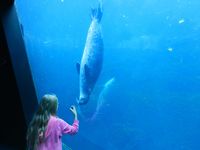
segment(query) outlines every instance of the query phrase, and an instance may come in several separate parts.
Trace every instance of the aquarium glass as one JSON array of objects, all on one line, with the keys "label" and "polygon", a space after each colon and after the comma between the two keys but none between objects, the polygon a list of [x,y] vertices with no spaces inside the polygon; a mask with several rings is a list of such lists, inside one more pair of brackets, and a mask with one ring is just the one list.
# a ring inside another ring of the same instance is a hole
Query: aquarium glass
[{"label": "aquarium glass", "polygon": [[21,26],[24,41],[36,92],[39,101],[44,94],[48,93],[52,93],[56,94],[59,100],[58,116],[69,123],[73,123],[73,116],[68,108],[72,105],[76,105],[79,113],[80,126],[79,131],[76,135],[72,136],[68,135],[63,136],[63,149],[82,150],[200,150],[200,145],[199,137],[200,135],[200,10],[200,1],[196,0],[104,0],[102,5],[103,9],[103,14],[101,22],[104,43],[103,66],[101,72],[88,103],[82,106],[78,106],[76,100],[79,96],[79,76],[76,67],[76,63],[80,62],[86,41],[87,34],[91,21],[91,8],[98,7],[98,0],[16,0],[15,5]]}]

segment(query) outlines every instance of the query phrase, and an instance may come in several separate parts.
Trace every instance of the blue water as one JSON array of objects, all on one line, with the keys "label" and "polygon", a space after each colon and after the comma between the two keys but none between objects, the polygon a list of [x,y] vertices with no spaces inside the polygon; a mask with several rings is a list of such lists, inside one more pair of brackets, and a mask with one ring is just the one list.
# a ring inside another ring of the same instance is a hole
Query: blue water
[{"label": "blue water", "polygon": [[[81,108],[80,123],[80,129],[78,134],[74,136],[64,136],[63,143],[75,150],[169,150],[199,150],[200,123],[200,30],[200,1],[195,0],[103,0],[103,11],[102,26],[105,52],[104,57],[103,68],[93,93],[92,99],[86,106]],[[32,0],[26,1],[20,0],[16,0],[15,4],[24,32],[24,39],[38,99],[39,100],[44,93],[55,93],[59,99],[59,105],[58,116],[65,119],[67,122],[72,123],[73,119],[72,115],[68,108],[73,104],[76,104],[76,99],[79,95],[79,78],[75,66],[76,62],[80,62],[90,21],[90,8],[97,6],[97,0],[76,0],[72,1],[66,0]],[[95,111],[99,93],[106,82],[114,76],[115,81],[107,94],[104,102],[98,114],[94,120],[87,120]]]}]

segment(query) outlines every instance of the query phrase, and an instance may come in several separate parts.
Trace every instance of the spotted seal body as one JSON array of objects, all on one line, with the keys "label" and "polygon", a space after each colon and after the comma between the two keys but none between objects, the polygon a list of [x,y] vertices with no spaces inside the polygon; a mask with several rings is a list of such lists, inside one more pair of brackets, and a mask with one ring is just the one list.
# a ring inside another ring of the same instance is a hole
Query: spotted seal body
[{"label": "spotted seal body", "polygon": [[100,22],[102,17],[102,8],[100,4],[99,7],[95,9],[92,9],[91,16],[92,21],[91,22],[88,32],[84,50],[80,64],[77,63],[77,69],[79,73],[79,84],[80,94],[78,99],[77,100],[78,104],[82,105],[87,103],[89,100],[90,95],[93,90],[93,89],[100,74],[102,68],[103,56],[103,40],[101,26]]}]

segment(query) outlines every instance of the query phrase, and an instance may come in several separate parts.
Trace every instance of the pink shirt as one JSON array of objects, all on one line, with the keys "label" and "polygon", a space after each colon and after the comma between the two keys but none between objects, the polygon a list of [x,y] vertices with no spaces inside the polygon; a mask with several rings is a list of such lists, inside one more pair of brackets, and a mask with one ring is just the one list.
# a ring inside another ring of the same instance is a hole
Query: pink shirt
[{"label": "pink shirt", "polygon": [[44,141],[37,146],[37,150],[62,150],[62,139],[61,139],[63,134],[74,134],[78,132],[79,125],[79,121],[75,119],[73,125],[69,125],[68,123],[63,120],[59,118],[54,116],[50,116],[50,119],[49,119],[45,134],[45,138]]}]

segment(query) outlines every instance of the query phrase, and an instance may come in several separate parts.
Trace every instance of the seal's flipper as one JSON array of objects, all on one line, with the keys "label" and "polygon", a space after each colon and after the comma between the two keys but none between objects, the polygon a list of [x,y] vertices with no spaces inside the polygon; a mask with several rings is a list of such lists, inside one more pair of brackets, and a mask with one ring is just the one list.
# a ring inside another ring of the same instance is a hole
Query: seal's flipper
[{"label": "seal's flipper", "polygon": [[99,3],[98,8],[92,8],[91,11],[91,18],[94,19],[95,19],[99,22],[100,22],[103,14],[102,7],[102,1],[99,1]]},{"label": "seal's flipper", "polygon": [[80,74],[80,65],[81,64],[77,63],[76,64],[77,73]]}]

